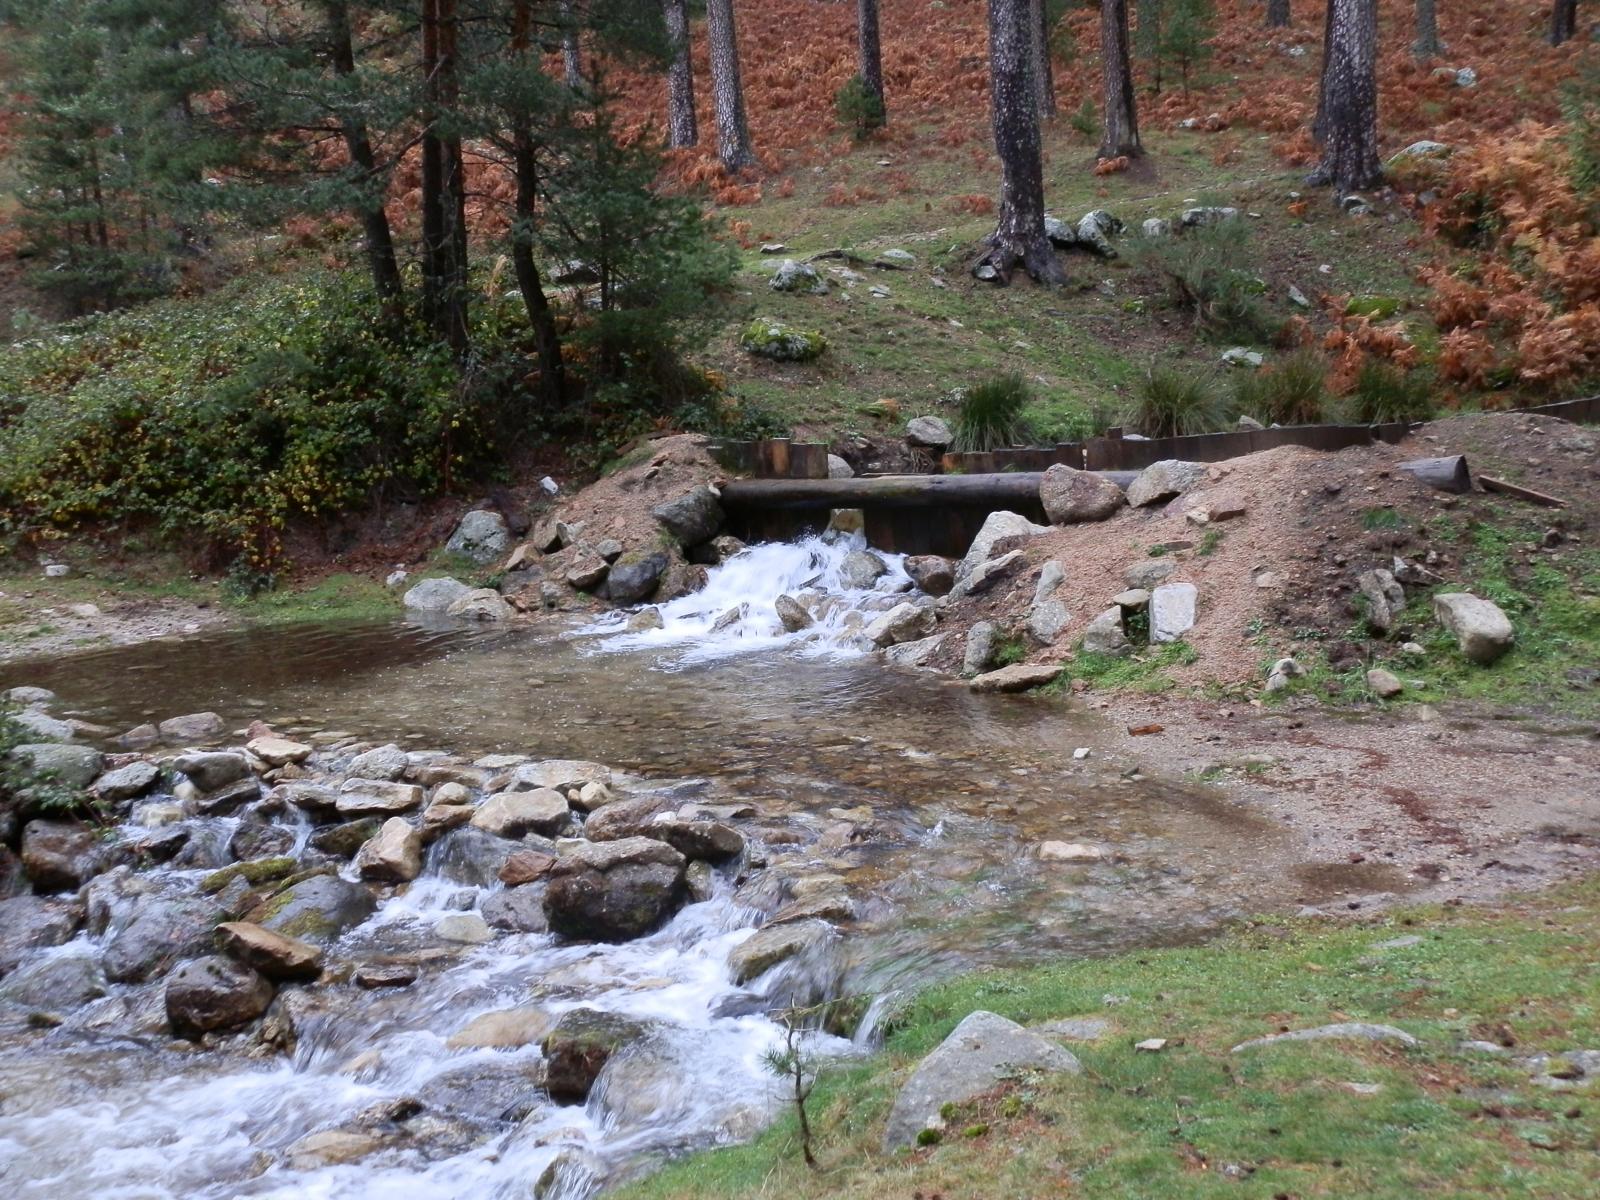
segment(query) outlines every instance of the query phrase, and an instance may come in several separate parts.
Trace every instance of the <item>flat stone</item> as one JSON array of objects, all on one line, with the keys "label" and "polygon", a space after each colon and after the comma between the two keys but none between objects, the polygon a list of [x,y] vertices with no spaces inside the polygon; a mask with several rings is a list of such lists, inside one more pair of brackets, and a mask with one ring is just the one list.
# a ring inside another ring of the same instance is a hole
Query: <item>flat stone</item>
[{"label": "flat stone", "polygon": [[1439,623],[1456,637],[1461,653],[1471,661],[1480,665],[1492,664],[1508,651],[1515,642],[1515,630],[1503,611],[1495,604],[1468,593],[1444,593],[1433,596],[1434,614]]},{"label": "flat stone", "polygon": [[363,752],[352,759],[346,769],[346,774],[351,778],[392,782],[401,780],[410,766],[409,755],[396,744],[392,743]]},{"label": "flat stone", "polygon": [[209,752],[179,755],[174,763],[175,768],[187,777],[203,792],[217,791],[252,775],[248,760],[241,754],[230,752]]},{"label": "flat stone", "polygon": [[1106,859],[1106,853],[1102,847],[1083,843],[1071,843],[1059,841],[1045,841],[1039,846],[1039,859],[1045,862],[1098,862]]},{"label": "flat stone", "polygon": [[1324,1040],[1351,1040],[1375,1042],[1390,1042],[1410,1047],[1421,1044],[1414,1036],[1390,1025],[1353,1022],[1347,1022],[1276,1034],[1248,1040],[1233,1047],[1231,1052],[1236,1053],[1247,1049],[1287,1042],[1298,1042]]},{"label": "flat stone", "polygon": [[435,921],[433,927],[434,934],[442,940],[465,944],[479,944],[492,940],[493,934],[485,919],[474,913],[456,913],[444,916]]},{"label": "flat stone", "polygon": [[990,1090],[1020,1072],[1031,1070],[1070,1074],[1081,1074],[1082,1065],[1069,1051],[1046,1038],[992,1012],[978,1011],[967,1016],[937,1049],[924,1058],[901,1089],[892,1108],[883,1142],[885,1152],[914,1144],[922,1130],[942,1126],[941,1109],[949,1103],[958,1104]]},{"label": "flat stone", "polygon": [[383,780],[352,778],[342,783],[337,803],[337,812],[347,816],[378,815],[382,816],[395,815],[422,807],[425,795],[424,789],[419,785]]},{"label": "flat stone", "polygon": [[969,688],[976,693],[1011,693],[1025,691],[1048,684],[1060,674],[1062,668],[1060,664],[1016,664],[982,674],[969,681]]},{"label": "flat stone", "polygon": [[323,952],[320,948],[297,938],[282,934],[248,922],[229,922],[217,926],[216,933],[218,943],[223,952],[251,967],[270,979],[283,980],[304,980],[316,978],[321,971]]},{"label": "flat stone", "polygon": [[291,763],[301,763],[312,755],[312,747],[306,744],[272,736],[264,736],[251,739],[246,745],[246,749],[252,754],[270,767],[281,767]]},{"label": "flat stone", "polygon": [[12,751],[12,756],[36,772],[47,776],[56,783],[68,789],[77,790],[87,788],[96,781],[104,766],[103,756],[91,748],[50,742],[18,744]]},{"label": "flat stone", "polygon": [[92,791],[103,800],[115,803],[130,800],[144,795],[154,788],[160,777],[160,771],[152,762],[138,761],[105,773],[94,782]]},{"label": "flat stone", "polygon": [[1111,1032],[1112,1024],[1108,1019],[1100,1017],[1078,1017],[1054,1020],[1030,1027],[1031,1031],[1047,1037],[1064,1040],[1089,1042],[1101,1040]]},{"label": "flat stone", "polygon": [[160,740],[168,744],[204,743],[216,738],[225,729],[225,723],[219,714],[212,712],[202,712],[175,717],[161,721],[157,728]]},{"label": "flat stone", "polygon": [[1176,563],[1162,558],[1153,558],[1132,564],[1124,572],[1124,582],[1128,588],[1149,591],[1159,585],[1176,572]]},{"label": "flat stone", "polygon": [[552,789],[563,792],[592,783],[610,787],[613,777],[611,769],[599,763],[582,760],[551,759],[532,763],[522,762],[514,767],[512,787],[519,790]]},{"label": "flat stone", "polygon": [[473,826],[500,837],[519,838],[530,832],[548,835],[558,833],[567,823],[572,813],[566,797],[554,789],[540,788],[529,791],[504,792],[493,795],[478,808],[470,821]]}]

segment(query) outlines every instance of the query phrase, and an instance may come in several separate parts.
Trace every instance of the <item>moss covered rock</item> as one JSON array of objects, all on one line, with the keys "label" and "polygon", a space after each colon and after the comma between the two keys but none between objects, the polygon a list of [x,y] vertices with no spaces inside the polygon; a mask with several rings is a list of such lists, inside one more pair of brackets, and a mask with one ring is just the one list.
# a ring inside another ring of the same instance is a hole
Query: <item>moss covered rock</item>
[{"label": "moss covered rock", "polygon": [[819,331],[799,329],[770,318],[758,318],[747,325],[741,336],[741,346],[749,353],[776,361],[803,362],[817,359],[828,347],[827,339]]}]

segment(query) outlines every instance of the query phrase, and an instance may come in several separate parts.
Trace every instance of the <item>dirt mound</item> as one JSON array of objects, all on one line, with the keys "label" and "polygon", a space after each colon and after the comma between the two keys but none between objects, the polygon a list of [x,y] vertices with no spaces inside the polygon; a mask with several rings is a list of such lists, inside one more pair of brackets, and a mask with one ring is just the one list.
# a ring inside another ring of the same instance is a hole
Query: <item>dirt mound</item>
[{"label": "dirt mound", "polygon": [[[1398,556],[1452,581],[1472,522],[1492,516],[1495,506],[1528,504],[1480,493],[1453,495],[1431,489],[1397,467],[1410,459],[1465,453],[1475,472],[1506,478],[1568,501],[1568,508],[1548,512],[1567,538],[1594,524],[1600,512],[1592,494],[1600,472],[1596,434],[1563,421],[1527,414],[1458,417],[1430,424],[1398,446],[1376,445],[1328,454],[1287,446],[1210,466],[1201,485],[1167,503],[1126,510],[1101,523],[1064,527],[1020,544],[1029,566],[992,592],[957,602],[947,613],[947,625],[962,630],[981,619],[1021,632],[1043,564],[1055,559],[1067,576],[1052,597],[1064,603],[1073,620],[1055,646],[1029,645],[1029,661],[1054,661],[1081,638],[1084,628],[1125,587],[1128,568],[1154,563],[1171,564],[1166,582],[1189,582],[1198,589],[1197,623],[1186,639],[1196,658],[1167,672],[1181,684],[1259,682],[1264,663],[1300,643],[1318,642],[1332,659],[1362,657],[1363,630],[1356,580],[1364,570],[1390,567]],[[931,665],[958,670],[963,639],[949,639]],[[1238,514],[1200,524],[1190,513]]]}]

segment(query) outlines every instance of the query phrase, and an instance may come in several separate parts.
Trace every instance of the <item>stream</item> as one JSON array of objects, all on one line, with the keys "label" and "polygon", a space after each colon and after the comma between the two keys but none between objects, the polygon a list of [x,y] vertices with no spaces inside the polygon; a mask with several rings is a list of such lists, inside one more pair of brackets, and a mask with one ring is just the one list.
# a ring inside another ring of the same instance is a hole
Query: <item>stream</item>
[{"label": "stream", "polygon": [[[899,995],[960,971],[1197,940],[1238,915],[1281,907],[1308,890],[1295,849],[1280,831],[1197,785],[1146,776],[1102,755],[1102,721],[1059,700],[974,695],[957,683],[894,668],[860,652],[859,627],[910,587],[895,561],[872,586],[853,590],[840,574],[845,546],[814,542],[755,548],[715,570],[705,591],[662,606],[653,629],[616,615],[585,625],[491,628],[393,622],[273,628],[158,642],[0,668],[0,690],[20,683],[53,689],[69,714],[115,731],[176,714],[215,711],[239,731],[253,720],[316,744],[321,758],[392,741],[423,763],[433,754],[591,760],[611,767],[626,795],[662,794],[731,814],[752,848],[653,934],[616,944],[568,942],[549,933],[490,930],[487,939],[455,931],[505,887],[434,844],[416,881],[382,890],[378,908],[331,946],[323,982],[280,992],[274,1011],[295,1033],[288,1055],[247,1036],[194,1045],[176,1041],[160,1022],[160,981],[114,985],[51,1025],[0,1002],[0,1179],[23,1198],[370,1197],[578,1200],[673,1153],[750,1137],[780,1109],[780,1085],[762,1065],[783,1007],[850,996],[860,1020],[810,1037],[822,1057],[867,1053]],[[636,1019],[649,1035],[608,1064],[584,1103],[557,1103],[538,1088],[539,1042],[463,1043],[456,1035],[487,1014],[558,1016],[583,1007]],[[781,884],[785,897],[849,897],[835,938],[739,985],[727,958],[772,911]],[[140,874],[161,895],[187,896],[230,855],[202,849]],[[136,904],[113,894],[100,925],[33,957],[97,960]],[[813,628],[787,633],[772,607],[777,594],[809,590],[825,602]],[[362,963],[404,961],[416,972],[408,987],[362,987],[351,981]],[[191,818],[190,847],[227,847],[241,822],[228,816]],[[1041,861],[1045,840],[1098,848],[1085,861]],[[281,841],[303,854],[312,826],[291,809]],[[334,1131],[315,1155],[304,1138]]]}]

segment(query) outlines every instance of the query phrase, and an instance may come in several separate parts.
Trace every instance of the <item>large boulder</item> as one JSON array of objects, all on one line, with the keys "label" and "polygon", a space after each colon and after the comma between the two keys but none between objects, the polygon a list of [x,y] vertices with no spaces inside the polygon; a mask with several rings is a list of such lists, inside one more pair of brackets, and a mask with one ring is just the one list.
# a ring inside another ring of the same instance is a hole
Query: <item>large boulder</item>
[{"label": "large boulder", "polygon": [[246,922],[229,922],[216,926],[216,939],[223,952],[273,980],[313,980],[320,974],[324,951],[310,943]]},{"label": "large boulder", "polygon": [[1040,498],[1049,520],[1055,525],[1104,520],[1126,504],[1127,498],[1120,487],[1110,480],[1094,472],[1078,470],[1064,464],[1054,464],[1046,470],[1040,485]]},{"label": "large boulder", "polygon": [[906,558],[904,569],[918,589],[931,596],[943,596],[949,593],[955,583],[954,564],[950,559],[937,555],[919,555]]},{"label": "large boulder", "polygon": [[649,1031],[647,1024],[622,1015],[590,1008],[576,1008],[564,1014],[543,1040],[542,1049],[547,1065],[546,1087],[553,1099],[566,1103],[580,1103],[584,1101],[604,1066],[619,1050],[643,1038]]},{"label": "large boulder", "polygon": [[215,792],[237,782],[251,777],[250,764],[243,754],[231,752],[204,752],[181,755],[174,762],[176,769],[187,777],[203,793]]},{"label": "large boulder", "polygon": [[873,588],[879,579],[889,572],[888,564],[877,554],[868,550],[854,550],[847,554],[840,564],[840,581],[843,587],[852,590],[867,590]]},{"label": "large boulder", "polygon": [[1082,1073],[1081,1063],[1069,1051],[1045,1037],[996,1014],[982,1010],[968,1015],[932,1053],[924,1058],[901,1089],[892,1107],[883,1143],[885,1152],[914,1144],[923,1130],[942,1128],[941,1110],[948,1104],[959,1104],[991,1090],[1020,1071],[1032,1070],[1072,1074]]},{"label": "large boulder", "polygon": [[584,842],[563,856],[552,870],[544,901],[551,930],[568,937],[613,942],[627,940],[651,932],[678,908],[684,900],[685,857],[664,841],[643,837],[630,837],[608,842]]},{"label": "large boulder", "polygon": [[37,892],[43,893],[76,890],[106,866],[106,846],[93,829],[74,822],[34,820],[25,825],[21,846],[21,860]]},{"label": "large boulder", "polygon": [[213,929],[224,914],[217,902],[205,897],[189,896],[178,898],[156,895],[144,895],[135,898],[123,917],[113,921],[103,960],[105,974],[112,982],[125,983],[143,982],[166,972],[176,962],[205,952],[210,948]]},{"label": "large boulder", "polygon": [[1432,597],[1435,617],[1443,627],[1455,636],[1461,653],[1471,661],[1481,665],[1492,664],[1514,645],[1515,630],[1506,614],[1494,603],[1468,593],[1441,593]]},{"label": "large boulder", "polygon": [[884,647],[921,639],[934,633],[937,625],[937,616],[932,608],[908,602],[903,602],[873,620],[864,630],[865,637],[877,646]]},{"label": "large boulder", "polygon": [[165,1006],[168,1019],[175,1033],[195,1039],[206,1033],[234,1028],[254,1020],[265,1012],[273,997],[273,987],[264,977],[249,967],[222,956],[212,955],[186,963],[169,976],[165,990]]},{"label": "large boulder", "polygon": [[466,585],[452,578],[432,578],[423,580],[411,588],[404,594],[402,602],[405,607],[414,611],[444,613],[453,604],[472,590]]},{"label": "large boulder", "polygon": [[1196,486],[1205,479],[1207,464],[1173,459],[1159,461],[1144,469],[1128,487],[1126,497],[1128,504],[1134,507],[1141,507],[1178,496]]},{"label": "large boulder", "polygon": [[510,547],[512,536],[505,520],[497,511],[475,510],[464,515],[447,542],[445,549],[481,565],[489,563],[503,557]]},{"label": "large boulder", "polygon": [[393,817],[384,822],[377,835],[360,847],[354,859],[355,870],[361,879],[375,882],[402,883],[415,879],[421,871],[423,842],[420,832],[402,817]]},{"label": "large boulder", "polygon": [[681,546],[688,548],[710,540],[720,531],[725,518],[716,494],[708,485],[701,485],[673,500],[651,508],[651,514]]},{"label": "large boulder", "polygon": [[12,756],[34,773],[52,782],[76,791],[88,788],[101,773],[104,763],[103,755],[88,747],[48,742],[21,744],[13,749]]},{"label": "large boulder", "polygon": [[516,615],[516,611],[495,589],[489,588],[472,589],[460,596],[446,608],[446,615],[460,619],[491,622],[509,621]]},{"label": "large boulder", "polygon": [[659,551],[648,552],[634,551],[623,555],[611,566],[604,589],[608,599],[619,604],[633,604],[648,598],[656,589],[662,577],[667,571],[671,561],[666,553]]},{"label": "large boulder", "polygon": [[15,969],[29,951],[41,948],[62,945],[72,938],[84,921],[84,907],[73,901],[50,899],[32,895],[21,895],[0,901],[0,977]]},{"label": "large boulder", "polygon": [[376,899],[365,886],[331,875],[315,875],[291,886],[258,906],[246,919],[270,930],[322,946],[330,944],[348,929],[365,921],[377,909]]},{"label": "large boulder", "polygon": [[953,443],[954,437],[947,423],[940,418],[932,416],[922,416],[913,419],[907,424],[906,437],[907,444],[913,447],[942,451]]},{"label": "large boulder", "polygon": [[342,783],[337,802],[337,812],[343,816],[352,817],[371,815],[390,816],[412,811],[421,807],[425,797],[425,789],[419,785],[385,780],[351,778]]},{"label": "large boulder", "polygon": [[476,810],[470,822],[473,826],[499,837],[513,839],[519,838],[530,832],[545,835],[560,833],[570,819],[571,811],[567,799],[558,791],[547,787],[534,790],[503,792],[491,796]]},{"label": "large boulder", "polygon": [[957,580],[964,580],[980,564],[994,557],[995,544],[1005,539],[1015,537],[1031,537],[1050,532],[1050,527],[1036,524],[1024,516],[1013,512],[1001,511],[990,514],[974,539],[967,553],[958,565],[955,572]]}]

